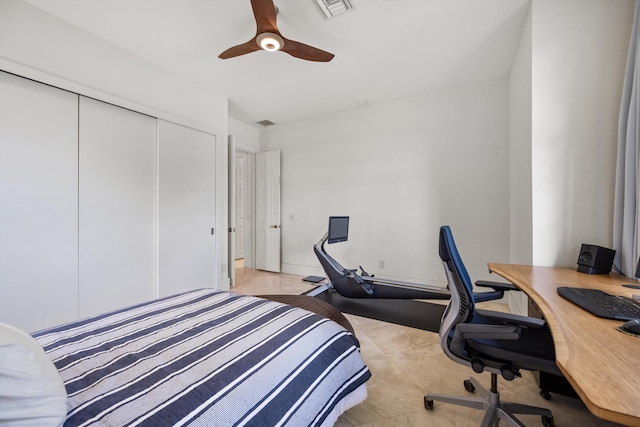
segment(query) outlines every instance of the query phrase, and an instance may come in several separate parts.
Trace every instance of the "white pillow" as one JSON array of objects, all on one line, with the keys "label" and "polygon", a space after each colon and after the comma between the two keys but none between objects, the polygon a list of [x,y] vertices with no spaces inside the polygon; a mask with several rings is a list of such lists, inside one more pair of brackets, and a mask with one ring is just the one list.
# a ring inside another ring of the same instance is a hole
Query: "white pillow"
[{"label": "white pillow", "polygon": [[0,323],[0,426],[61,426],[66,417],[66,403],[67,395],[62,381],[54,365],[37,341],[27,333],[8,325]]}]

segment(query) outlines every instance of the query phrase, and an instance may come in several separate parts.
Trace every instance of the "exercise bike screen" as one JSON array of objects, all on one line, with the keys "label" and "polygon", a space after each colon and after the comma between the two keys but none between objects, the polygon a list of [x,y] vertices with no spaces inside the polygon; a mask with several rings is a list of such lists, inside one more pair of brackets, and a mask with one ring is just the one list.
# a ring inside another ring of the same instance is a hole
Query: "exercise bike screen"
[{"label": "exercise bike screen", "polygon": [[327,242],[328,244],[347,241],[348,237],[349,217],[347,216],[330,216],[329,219],[329,225]]}]

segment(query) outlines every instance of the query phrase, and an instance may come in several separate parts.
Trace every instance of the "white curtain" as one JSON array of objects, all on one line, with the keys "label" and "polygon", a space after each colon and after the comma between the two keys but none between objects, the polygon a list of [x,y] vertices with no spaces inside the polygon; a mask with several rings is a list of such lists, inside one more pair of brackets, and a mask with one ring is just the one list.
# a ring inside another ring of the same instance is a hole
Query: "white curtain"
[{"label": "white curtain", "polygon": [[634,277],[640,253],[638,232],[640,221],[640,210],[638,204],[640,200],[640,101],[638,94],[640,87],[640,59],[639,29],[640,3],[636,0],[635,5],[633,30],[631,36],[619,119],[617,169],[616,181],[614,215],[614,247],[616,254],[614,265],[619,266],[622,273],[630,277]]}]

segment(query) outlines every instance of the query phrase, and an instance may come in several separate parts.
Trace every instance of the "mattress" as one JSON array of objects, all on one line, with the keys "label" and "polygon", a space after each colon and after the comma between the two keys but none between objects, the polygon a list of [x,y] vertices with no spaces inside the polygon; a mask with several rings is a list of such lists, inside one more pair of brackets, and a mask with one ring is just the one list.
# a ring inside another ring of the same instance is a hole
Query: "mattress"
[{"label": "mattress", "polygon": [[215,426],[302,426],[331,425],[340,413],[366,398],[365,383],[371,375],[360,355],[357,341],[351,333],[329,319],[299,308],[259,298],[203,289],[160,299],[32,334],[52,360],[59,372],[68,393],[66,426],[106,425],[111,426],[149,426],[172,425]]}]

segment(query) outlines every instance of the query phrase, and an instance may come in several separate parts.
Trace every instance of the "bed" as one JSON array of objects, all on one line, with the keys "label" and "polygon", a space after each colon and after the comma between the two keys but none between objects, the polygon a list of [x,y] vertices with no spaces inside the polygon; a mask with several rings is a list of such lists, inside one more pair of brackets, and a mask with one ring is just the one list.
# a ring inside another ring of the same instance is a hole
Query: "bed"
[{"label": "bed", "polygon": [[371,375],[360,355],[358,343],[352,332],[325,317],[275,301],[206,289],[202,289],[157,300],[31,334],[56,367],[66,390],[66,426],[149,426],[172,425],[213,426],[314,426],[333,425],[340,413],[366,399],[366,382]]}]

